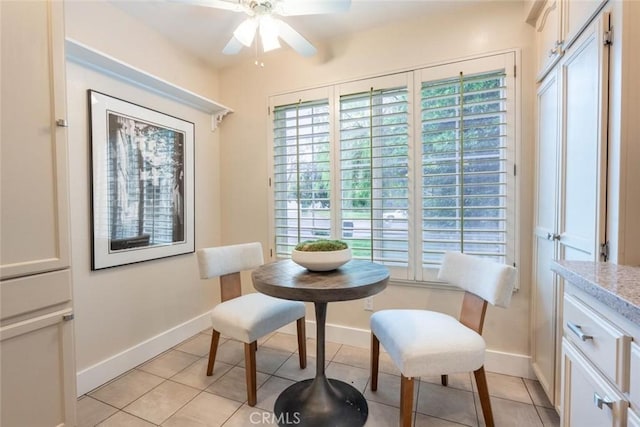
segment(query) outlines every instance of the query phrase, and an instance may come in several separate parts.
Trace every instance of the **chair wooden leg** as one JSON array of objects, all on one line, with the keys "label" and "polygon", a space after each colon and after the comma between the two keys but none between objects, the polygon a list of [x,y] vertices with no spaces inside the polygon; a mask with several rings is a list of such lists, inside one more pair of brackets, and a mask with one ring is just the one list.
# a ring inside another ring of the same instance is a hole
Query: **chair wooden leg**
[{"label": "chair wooden leg", "polygon": [[380,345],[379,341],[376,336],[372,332],[371,337],[372,337],[371,344],[371,390],[376,392],[378,383],[379,358],[379,349]]},{"label": "chair wooden leg", "polygon": [[444,374],[445,375],[441,375],[441,382],[442,386],[448,386],[448,375]]},{"label": "chair wooden leg", "polygon": [[414,382],[414,378],[408,378],[401,374],[401,386],[400,409],[400,427],[411,427],[412,423],[412,410],[413,404]]},{"label": "chair wooden leg", "polygon": [[248,402],[248,406],[255,406],[257,399],[256,368],[256,359],[257,341],[252,341],[254,342],[244,344],[245,356],[245,361],[246,383]]},{"label": "chair wooden leg", "polygon": [[299,364],[301,369],[305,369],[307,364],[306,345],[306,329],[305,316],[297,320],[297,334],[298,342]]},{"label": "chair wooden leg", "polygon": [[218,346],[220,334],[218,331],[214,330],[212,332],[212,337],[210,347],[209,357],[207,369],[207,376],[211,376],[213,372],[214,364]]},{"label": "chair wooden leg", "polygon": [[486,377],[483,365],[478,370],[474,371],[478,392],[486,426],[489,427],[494,427],[494,422],[492,412],[490,399]]}]

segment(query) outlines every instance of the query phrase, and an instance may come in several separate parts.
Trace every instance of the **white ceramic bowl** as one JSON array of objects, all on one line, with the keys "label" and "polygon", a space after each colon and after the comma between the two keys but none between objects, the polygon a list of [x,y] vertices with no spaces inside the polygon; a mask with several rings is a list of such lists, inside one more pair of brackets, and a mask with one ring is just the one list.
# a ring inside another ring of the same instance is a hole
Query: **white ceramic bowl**
[{"label": "white ceramic bowl", "polygon": [[351,260],[352,255],[350,247],[345,249],[336,251],[298,251],[294,249],[292,252],[292,260],[303,267],[304,267],[311,271],[328,271],[336,269]]}]

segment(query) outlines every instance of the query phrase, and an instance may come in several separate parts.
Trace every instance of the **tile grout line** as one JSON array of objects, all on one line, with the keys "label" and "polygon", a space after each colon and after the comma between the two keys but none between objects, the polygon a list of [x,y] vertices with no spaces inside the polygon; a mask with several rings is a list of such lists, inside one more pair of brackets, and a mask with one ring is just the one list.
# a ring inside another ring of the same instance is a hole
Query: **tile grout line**
[{"label": "tile grout line", "polygon": [[[201,332],[191,337],[131,369],[81,396],[78,400],[89,398],[117,411],[97,423],[101,424],[121,412],[154,425],[160,425],[168,420],[204,393],[214,395],[240,404],[221,424],[223,426],[245,406],[249,408],[246,399],[239,401],[213,392],[207,389],[217,383],[228,374],[234,368],[247,369],[240,364],[244,361],[244,357],[240,357],[235,363],[222,362],[231,367],[226,372],[202,389],[174,380],[174,378],[203,360],[208,363],[209,351],[202,355],[177,348],[197,339],[201,334],[208,338],[208,334]],[[160,424],[156,424],[151,421],[129,412],[125,409],[168,381],[187,387],[197,392],[194,396],[166,417]],[[163,380],[137,398],[128,403],[121,409],[92,395],[102,389],[135,371],[138,371]],[[140,368],[166,355],[173,350],[177,351],[182,354],[196,357],[193,361],[167,378]],[[278,379],[295,382],[300,380],[279,375],[278,372],[292,357],[297,358],[299,349],[292,351],[287,348],[273,347],[265,344],[278,333],[272,335],[261,344],[257,349],[268,349],[278,351],[288,355],[282,362],[278,363],[272,373],[257,371],[268,377],[256,390],[259,390],[274,377]],[[536,405],[532,390],[523,377],[519,378],[526,391],[531,403],[491,395],[491,399],[498,399],[532,406],[536,413],[538,422],[545,425],[540,408],[550,409],[543,405]],[[348,368],[363,369],[357,362],[360,362],[358,354],[350,362],[335,361],[346,345],[335,343],[339,346],[330,358],[325,358],[325,363],[329,365],[334,363]],[[476,425],[480,426],[484,419],[476,398],[472,375],[468,374],[471,382],[471,391],[462,388],[452,387],[457,390],[471,393],[476,417]],[[418,414],[429,417],[434,416],[417,411],[422,384],[432,383],[418,379],[418,389],[416,395],[416,403],[413,420],[413,426],[416,426]],[[400,408],[391,404],[372,400],[377,404],[396,409]],[[229,342],[244,343],[227,337],[224,342],[220,343],[218,348]],[[368,374],[364,387],[364,394],[370,384],[371,378]],[[272,410],[265,410],[256,406],[256,410],[272,413]],[[398,377],[396,373],[383,372],[388,375]],[[446,421],[453,422],[444,418],[434,417]]]}]

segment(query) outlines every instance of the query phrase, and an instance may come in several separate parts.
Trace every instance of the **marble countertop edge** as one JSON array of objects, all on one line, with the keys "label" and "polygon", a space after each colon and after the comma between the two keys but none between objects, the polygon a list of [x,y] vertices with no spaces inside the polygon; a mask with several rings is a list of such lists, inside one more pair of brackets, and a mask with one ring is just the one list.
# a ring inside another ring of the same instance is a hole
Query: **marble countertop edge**
[{"label": "marble countertop edge", "polygon": [[640,267],[626,266],[609,263],[582,261],[553,261],[551,269],[562,276],[566,280],[636,324],[640,326]]}]

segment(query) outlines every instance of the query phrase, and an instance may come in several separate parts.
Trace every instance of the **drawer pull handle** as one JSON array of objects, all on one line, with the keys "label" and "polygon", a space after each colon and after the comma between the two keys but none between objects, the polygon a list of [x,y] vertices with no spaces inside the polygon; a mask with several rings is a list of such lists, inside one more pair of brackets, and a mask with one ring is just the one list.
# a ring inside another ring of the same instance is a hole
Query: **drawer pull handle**
[{"label": "drawer pull handle", "polygon": [[605,405],[612,409],[613,405],[613,401],[606,397],[602,397],[596,392],[594,392],[594,402],[596,406],[600,409],[603,409],[603,405]]},{"label": "drawer pull handle", "polygon": [[570,322],[567,322],[567,326],[573,333],[579,337],[582,341],[593,340],[593,336],[589,335],[587,335],[582,331],[581,326],[575,324]]}]

